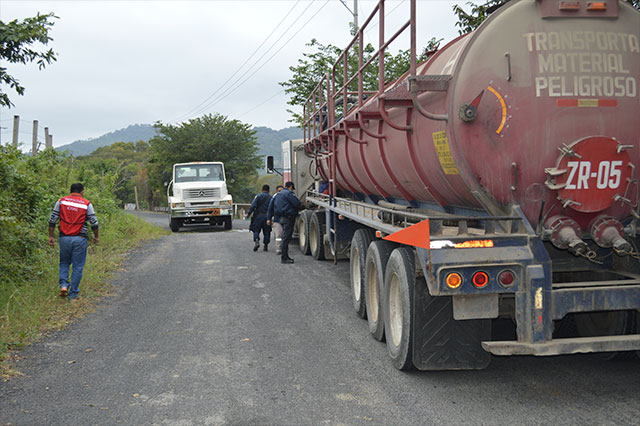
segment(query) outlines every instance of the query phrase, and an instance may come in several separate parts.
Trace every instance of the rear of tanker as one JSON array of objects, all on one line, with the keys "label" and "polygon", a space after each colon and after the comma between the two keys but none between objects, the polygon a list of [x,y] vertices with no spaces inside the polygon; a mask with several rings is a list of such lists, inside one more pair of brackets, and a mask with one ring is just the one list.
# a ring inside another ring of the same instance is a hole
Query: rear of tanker
[{"label": "rear of tanker", "polygon": [[[476,31],[457,38],[392,84],[381,83],[377,93],[320,83],[305,108],[305,140],[286,146],[297,154],[288,156],[304,176],[328,183],[328,195],[313,191],[314,185],[296,186],[312,208],[302,214],[298,225],[302,251],[319,259],[349,258],[353,306],[358,315],[366,319],[371,336],[386,343],[390,357],[397,369],[446,370],[486,368],[492,355],[548,355],[600,352],[608,359],[640,350],[640,241],[638,237],[640,136],[638,80],[640,76],[640,13],[623,1],[514,0],[499,8]],[[382,0],[372,15],[385,12]],[[410,30],[419,16],[408,20]]]}]

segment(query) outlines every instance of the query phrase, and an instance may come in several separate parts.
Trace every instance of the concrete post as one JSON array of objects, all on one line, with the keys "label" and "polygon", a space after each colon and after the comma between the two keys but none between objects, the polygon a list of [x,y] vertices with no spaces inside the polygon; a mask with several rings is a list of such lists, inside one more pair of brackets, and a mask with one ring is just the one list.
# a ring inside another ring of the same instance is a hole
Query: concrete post
[{"label": "concrete post", "polygon": [[19,126],[20,118],[18,115],[14,115],[13,132],[13,146],[17,148],[18,146],[19,130]]},{"label": "concrete post", "polygon": [[49,127],[45,127],[44,132],[45,130],[45,148],[47,148],[47,149],[52,147],[50,143]]},{"label": "concrete post", "polygon": [[38,120],[33,120],[32,144],[32,156],[36,156],[38,149],[38,142],[37,138],[38,128]]}]

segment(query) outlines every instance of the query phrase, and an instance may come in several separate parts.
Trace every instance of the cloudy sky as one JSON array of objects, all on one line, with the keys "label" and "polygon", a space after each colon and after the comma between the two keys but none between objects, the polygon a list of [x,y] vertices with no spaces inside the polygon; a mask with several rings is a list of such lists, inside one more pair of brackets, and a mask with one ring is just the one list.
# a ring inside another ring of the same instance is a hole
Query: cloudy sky
[{"label": "cloudy sky", "polygon": [[[176,123],[208,113],[219,113],[255,126],[265,126],[277,129],[288,127],[287,98],[278,83],[291,78],[290,69],[308,48],[304,46],[312,39],[342,47],[350,41],[349,23],[354,17],[339,0],[207,0],[161,1],[155,0],[60,1],[0,0],[0,20],[4,22],[50,12],[58,16],[51,33],[51,45],[59,59],[42,71],[35,64],[17,65],[1,63],[26,89],[25,96],[19,96],[7,87],[1,86],[16,106],[10,109],[0,108],[0,143],[10,142],[14,115],[21,117],[20,138],[30,149],[32,120],[39,120],[41,140],[46,126],[54,137],[54,147],[82,139],[92,138],[133,124],[161,122]],[[452,5],[466,3],[461,0],[417,0],[419,48],[433,36],[449,41],[457,35]],[[393,34],[409,15],[409,0],[386,0],[386,34]],[[359,23],[363,23],[378,2],[373,0],[358,0]],[[369,42],[377,43],[378,25],[371,25],[364,31]],[[408,37],[403,37],[390,49],[408,48]],[[352,11],[354,0],[344,0]]]}]

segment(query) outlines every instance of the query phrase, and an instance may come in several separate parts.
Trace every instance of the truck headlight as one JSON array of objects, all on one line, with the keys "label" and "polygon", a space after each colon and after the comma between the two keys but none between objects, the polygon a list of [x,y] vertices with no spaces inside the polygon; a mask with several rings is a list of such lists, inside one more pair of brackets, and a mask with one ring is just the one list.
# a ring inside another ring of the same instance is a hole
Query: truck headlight
[{"label": "truck headlight", "polygon": [[185,207],[185,203],[183,202],[179,202],[177,203],[172,203],[172,208],[181,208]]}]

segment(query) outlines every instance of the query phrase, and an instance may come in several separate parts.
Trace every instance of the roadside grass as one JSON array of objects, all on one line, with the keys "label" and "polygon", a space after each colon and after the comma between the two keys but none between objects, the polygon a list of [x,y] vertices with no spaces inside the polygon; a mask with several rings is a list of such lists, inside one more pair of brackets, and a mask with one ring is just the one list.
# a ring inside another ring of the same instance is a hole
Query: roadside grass
[{"label": "roadside grass", "polygon": [[[47,332],[64,328],[69,323],[91,311],[94,303],[102,297],[109,295],[110,291],[109,279],[120,270],[122,262],[127,252],[144,242],[170,233],[148,223],[122,211],[117,211],[104,217],[100,217],[100,240],[98,245],[93,245],[91,233],[88,254],[80,289],[81,299],[72,303],[58,296],[59,287],[58,278],[59,248],[57,242],[55,247],[43,246],[37,258],[37,264],[32,267],[38,273],[28,281],[3,282],[0,286],[0,374],[5,380],[12,375],[19,374],[14,368],[19,356],[15,351],[33,342]],[[42,232],[46,235],[46,226]]]}]

